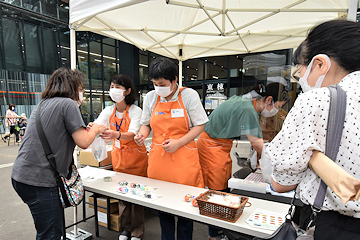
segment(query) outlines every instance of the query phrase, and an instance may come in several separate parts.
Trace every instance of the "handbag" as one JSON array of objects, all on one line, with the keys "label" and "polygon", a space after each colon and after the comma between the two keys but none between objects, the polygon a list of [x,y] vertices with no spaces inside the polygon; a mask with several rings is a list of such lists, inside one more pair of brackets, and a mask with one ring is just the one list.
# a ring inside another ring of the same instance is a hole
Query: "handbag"
[{"label": "handbag", "polygon": [[59,172],[57,171],[56,166],[55,158],[51,150],[50,146],[44,133],[43,128],[41,124],[40,117],[41,109],[43,101],[39,105],[39,109],[36,115],[36,126],[39,137],[45,153],[46,157],[55,171],[55,177],[57,185],[59,191],[59,195],[63,208],[79,205],[82,201],[84,197],[84,189],[82,180],[73,160],[69,168],[69,173],[67,177],[60,176]]},{"label": "handbag", "polygon": [[[296,191],[292,200],[291,205],[287,214],[285,222],[272,234],[264,238],[255,237],[253,240],[314,240],[314,235],[316,223],[316,216],[321,210],[326,193],[327,185],[322,181],[322,179],[313,204],[311,207],[312,211],[311,219],[307,227],[306,231],[297,226],[292,220],[292,214],[295,207],[294,203]],[[330,106],[328,116],[328,121],[326,139],[326,144],[325,155],[334,161],[335,160],[339,149],[343,128],[343,124],[337,124],[340,123],[344,123],[346,106],[346,92],[337,84],[328,87],[330,94]]]}]

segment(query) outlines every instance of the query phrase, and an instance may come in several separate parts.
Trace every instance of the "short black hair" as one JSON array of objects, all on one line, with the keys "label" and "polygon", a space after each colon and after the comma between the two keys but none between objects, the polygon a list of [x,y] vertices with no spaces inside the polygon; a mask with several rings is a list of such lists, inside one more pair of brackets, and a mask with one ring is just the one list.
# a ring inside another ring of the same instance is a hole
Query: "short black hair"
[{"label": "short black hair", "polygon": [[307,37],[304,42],[304,46],[300,45],[298,61],[297,63],[308,65],[311,61],[313,57],[319,54],[326,54],[338,64],[342,68],[347,72],[351,72],[360,70],[360,24],[355,22],[344,20],[332,20],[320,24],[311,29]]},{"label": "short black hair", "polygon": [[149,68],[149,76],[150,80],[163,78],[172,82],[175,80],[178,74],[178,70],[177,67],[174,62],[166,58],[162,57],[158,57],[158,58],[151,62]]},{"label": "short black hair", "polygon": [[[131,91],[130,94],[125,96],[125,103],[128,105],[133,105],[137,98],[137,95],[134,83],[127,75],[121,74],[119,74],[112,77],[111,76],[110,83],[111,86],[111,83],[117,84],[123,86],[127,91],[130,87]],[[115,102],[111,99],[110,97],[111,101]]]}]

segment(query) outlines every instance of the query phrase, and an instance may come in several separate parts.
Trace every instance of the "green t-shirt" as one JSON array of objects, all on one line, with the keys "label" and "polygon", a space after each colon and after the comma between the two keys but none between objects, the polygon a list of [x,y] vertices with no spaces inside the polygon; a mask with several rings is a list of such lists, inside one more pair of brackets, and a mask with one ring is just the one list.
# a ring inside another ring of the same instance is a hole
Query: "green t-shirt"
[{"label": "green t-shirt", "polygon": [[254,137],[262,138],[262,134],[261,129],[259,122],[259,114],[255,111],[252,98],[251,98],[250,94],[246,94],[242,96],[234,96],[229,99],[221,104],[211,113],[209,117],[209,121],[205,125],[205,132],[209,134],[211,138],[241,139],[243,137],[247,135],[256,136]]}]

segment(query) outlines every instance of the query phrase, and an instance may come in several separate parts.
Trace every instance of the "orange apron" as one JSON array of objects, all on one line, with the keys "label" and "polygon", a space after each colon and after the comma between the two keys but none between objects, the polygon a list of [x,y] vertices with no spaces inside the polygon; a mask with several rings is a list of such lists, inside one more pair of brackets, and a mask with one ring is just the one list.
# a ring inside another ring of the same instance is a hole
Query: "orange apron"
[{"label": "orange apron", "polygon": [[222,190],[228,188],[228,180],[231,176],[232,168],[232,160],[230,156],[230,153],[232,146],[233,139],[215,138],[211,138],[204,130],[200,135],[200,136],[197,142],[197,146],[199,153],[200,162],[204,179],[205,186],[209,187],[210,189],[217,190]]},{"label": "orange apron", "polygon": [[201,167],[199,161],[199,157],[195,142],[194,140],[183,146],[173,153],[167,153],[163,148],[162,143],[168,139],[179,139],[185,135],[190,131],[189,119],[181,97],[181,91],[185,88],[181,88],[179,91],[178,100],[174,102],[160,102],[160,96],[158,98],[151,115],[150,122],[150,126],[153,131],[152,145],[149,153],[148,172],[148,177],[165,181],[199,187],[204,187],[203,179],[201,171]]},{"label": "orange apron", "polygon": [[[147,176],[147,160],[148,162],[147,151],[144,145],[140,147],[136,144],[134,140],[120,140],[120,148],[115,146],[115,139],[113,139],[112,161],[113,169],[114,171],[126,173],[141,176]],[[114,107],[114,111],[110,118],[110,129],[116,131],[126,132],[128,131],[131,120],[129,117],[129,105],[123,113],[123,118],[119,120],[116,116],[116,107]]]}]

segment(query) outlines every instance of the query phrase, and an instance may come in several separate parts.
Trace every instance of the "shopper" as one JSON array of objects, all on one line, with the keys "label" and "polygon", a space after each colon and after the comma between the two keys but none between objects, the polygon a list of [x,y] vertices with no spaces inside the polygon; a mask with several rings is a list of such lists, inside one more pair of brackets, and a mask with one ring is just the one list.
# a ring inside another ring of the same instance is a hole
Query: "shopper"
[{"label": "shopper", "polygon": [[[141,147],[152,129],[153,133],[151,149],[149,153],[148,177],[165,181],[194,186],[199,187],[204,187],[198,153],[194,139],[203,131],[204,125],[208,120],[207,116],[196,91],[190,88],[179,88],[177,84],[177,66],[171,61],[164,58],[157,58],[149,65],[149,77],[154,84],[155,90],[148,92],[144,101],[140,131],[134,139]],[[159,217],[162,230],[162,240],[171,240],[175,239],[175,221],[174,216],[166,214],[162,212],[158,212]],[[177,223],[177,240],[192,240],[193,221],[179,217]]]},{"label": "shopper", "polygon": [[[205,129],[201,134],[197,142],[197,147],[199,152],[200,162],[204,179],[205,186],[209,187],[210,189],[228,192],[227,187],[228,180],[231,176],[232,168],[232,160],[230,154],[231,149],[233,145],[233,140],[248,139],[255,150],[259,153],[262,151],[263,145],[262,133],[259,120],[260,113],[265,117],[272,117],[277,113],[278,109],[284,102],[279,99],[280,94],[283,89],[283,85],[278,83],[272,83],[266,86],[260,85],[255,86],[252,91],[242,96],[234,96],[219,105],[209,116],[209,120],[205,125]],[[209,226],[209,239],[216,239],[221,232],[216,228]]]},{"label": "shopper", "polygon": [[5,121],[6,133],[7,131],[6,135],[1,139],[6,143],[7,141],[7,139],[8,137],[10,142],[10,134],[15,134],[17,143],[20,143],[19,132],[17,125],[19,120],[20,116],[16,114],[15,109],[15,105],[11,103],[10,105],[9,103],[9,107],[6,112]]},{"label": "shopper", "polygon": [[[304,93],[297,98],[283,125],[282,129],[265,150],[272,162],[273,169],[272,182],[274,189],[279,192],[285,192],[296,188],[296,193],[305,206],[301,210],[300,222],[302,229],[306,227],[312,212],[311,207],[315,200],[321,179],[309,168],[308,163],[314,150],[324,153],[325,148],[330,95],[329,91],[326,87],[337,83],[347,93],[346,114],[340,147],[335,162],[355,178],[360,179],[360,161],[359,157],[360,151],[358,145],[360,141],[359,121],[360,117],[360,99],[358,91],[360,87],[360,27],[359,23],[342,20],[333,20],[321,24],[313,28],[295,55],[294,64],[298,65],[295,74],[300,78],[300,83]],[[360,207],[359,202],[351,201],[344,204],[328,187],[321,213],[317,213],[315,235],[315,240],[350,239],[358,239],[360,235]]]},{"label": "shopper", "polygon": [[[60,201],[58,189],[55,178],[55,172],[47,159],[39,137],[36,126],[36,117],[38,113],[39,103],[33,111],[27,125],[27,129],[23,138],[23,142],[13,166],[11,177],[13,186],[15,190],[21,198],[28,206],[32,214],[37,233],[36,239],[60,239],[62,235],[62,229],[64,218],[64,210]],[[76,144],[82,148],[87,148],[92,142],[96,135],[106,130],[105,126],[94,124],[90,131],[86,131],[84,123],[78,107],[82,100],[82,83],[84,76],[80,71],[61,68],[54,71],[50,78],[42,95],[43,102],[40,117],[44,132],[55,157],[56,167],[61,176],[67,176],[69,167],[73,161],[73,152]]]},{"label": "shopper", "polygon": [[[137,96],[135,87],[133,82],[128,76],[120,74],[115,76],[110,79],[110,98],[115,104],[104,109],[96,120],[95,123],[107,126],[111,129],[106,131],[101,135],[103,139],[113,140],[112,161],[113,170],[119,172],[147,177],[147,151],[144,145],[139,147],[134,141],[134,136],[138,133],[140,126],[140,122],[142,111],[138,106],[134,105]],[[120,228],[123,230],[118,240],[128,240],[131,236],[131,240],[137,240],[142,238],[144,233],[144,223],[145,219],[144,212],[144,207],[127,202],[119,201],[119,212],[121,219]]]}]

